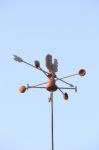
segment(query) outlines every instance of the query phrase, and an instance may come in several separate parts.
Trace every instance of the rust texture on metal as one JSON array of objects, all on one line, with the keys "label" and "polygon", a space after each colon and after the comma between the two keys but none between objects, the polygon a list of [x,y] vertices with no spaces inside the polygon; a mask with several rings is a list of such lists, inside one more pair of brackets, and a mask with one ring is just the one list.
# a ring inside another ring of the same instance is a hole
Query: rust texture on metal
[{"label": "rust texture on metal", "polygon": [[49,79],[48,82],[46,89],[51,92],[52,90],[53,92],[57,90],[57,85],[55,84],[55,80],[53,79]]},{"label": "rust texture on metal", "polygon": [[68,94],[66,93],[64,93],[63,96],[65,100],[68,100]]},{"label": "rust texture on metal", "polygon": [[24,93],[26,91],[26,87],[25,86],[21,86],[20,88],[19,86],[19,91],[20,93]]},{"label": "rust texture on metal", "polygon": [[80,76],[84,76],[86,73],[85,69],[81,69],[80,68],[79,73]]}]

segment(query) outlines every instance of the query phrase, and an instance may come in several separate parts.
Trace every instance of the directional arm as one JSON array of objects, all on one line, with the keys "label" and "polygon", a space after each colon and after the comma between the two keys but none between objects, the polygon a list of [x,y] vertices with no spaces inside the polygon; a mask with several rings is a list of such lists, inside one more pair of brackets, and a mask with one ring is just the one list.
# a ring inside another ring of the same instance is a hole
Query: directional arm
[{"label": "directional arm", "polygon": [[86,70],[84,69],[80,69],[78,73],[73,74],[65,76],[65,77],[60,78],[58,79],[63,79],[68,78],[79,75],[81,76],[85,76],[86,72]]},{"label": "directional arm", "polygon": [[76,73],[74,74],[68,75],[61,78],[58,79],[63,79],[68,78],[79,75],[80,74]]},{"label": "directional arm", "polygon": [[37,67],[25,61],[20,57],[16,55],[12,55],[14,56],[14,60],[20,63],[22,62],[32,67],[41,71],[48,77],[48,73],[46,71],[39,67]]},{"label": "directional arm", "polygon": [[37,68],[33,65],[25,61],[22,62],[28,65],[37,69],[41,71],[47,76],[48,73],[41,68],[39,68],[41,67]]}]

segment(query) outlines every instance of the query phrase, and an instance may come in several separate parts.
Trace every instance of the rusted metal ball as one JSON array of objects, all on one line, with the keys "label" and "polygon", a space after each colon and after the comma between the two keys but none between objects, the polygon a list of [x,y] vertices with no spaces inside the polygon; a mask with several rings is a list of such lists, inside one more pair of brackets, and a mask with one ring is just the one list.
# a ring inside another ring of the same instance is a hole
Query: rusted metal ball
[{"label": "rusted metal ball", "polygon": [[39,68],[40,66],[40,62],[37,60],[35,60],[34,63],[36,68]]},{"label": "rusted metal ball", "polygon": [[65,100],[68,100],[68,95],[69,94],[65,93],[64,92],[63,97]]},{"label": "rusted metal ball", "polygon": [[20,93],[24,93],[26,91],[26,87],[25,86],[21,86],[20,88],[19,86],[19,91]]},{"label": "rusted metal ball", "polygon": [[80,68],[79,73],[80,76],[84,76],[86,74],[86,70],[85,69],[81,69]]}]

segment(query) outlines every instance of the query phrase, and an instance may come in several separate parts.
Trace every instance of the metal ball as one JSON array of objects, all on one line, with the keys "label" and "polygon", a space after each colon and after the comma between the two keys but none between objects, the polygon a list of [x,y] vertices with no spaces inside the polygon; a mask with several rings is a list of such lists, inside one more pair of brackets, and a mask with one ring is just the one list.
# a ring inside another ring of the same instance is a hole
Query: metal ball
[{"label": "metal ball", "polygon": [[79,73],[80,76],[84,76],[86,74],[86,70],[85,69],[81,69],[80,68]]},{"label": "metal ball", "polygon": [[19,91],[20,93],[24,93],[26,91],[26,87],[25,86],[21,86],[20,88],[19,86]]},{"label": "metal ball", "polygon": [[40,66],[40,62],[37,60],[35,60],[34,63],[36,68],[39,68]]},{"label": "metal ball", "polygon": [[68,100],[68,94],[66,93],[64,93],[63,96],[65,100]]}]

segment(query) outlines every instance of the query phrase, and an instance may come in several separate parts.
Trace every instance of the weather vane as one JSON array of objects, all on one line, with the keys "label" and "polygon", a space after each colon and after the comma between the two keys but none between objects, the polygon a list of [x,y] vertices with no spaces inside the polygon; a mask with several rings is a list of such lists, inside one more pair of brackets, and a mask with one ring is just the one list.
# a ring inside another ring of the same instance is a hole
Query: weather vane
[{"label": "weather vane", "polygon": [[[80,69],[77,73],[65,76],[61,78],[58,78],[57,74],[56,76],[56,72],[58,71],[58,63],[57,59],[52,60],[52,55],[48,54],[45,59],[45,64],[48,70],[48,72],[44,70],[40,67],[40,62],[37,60],[34,61],[34,65],[29,63],[25,61],[20,57],[16,55],[12,55],[14,56],[14,60],[20,63],[24,63],[43,72],[46,76],[48,78],[47,82],[40,83],[35,85],[31,85],[27,84],[26,86],[21,86],[19,89],[20,93],[24,93],[27,90],[33,88],[43,88],[50,92],[49,102],[51,102],[51,150],[54,150],[54,131],[53,124],[54,126],[53,117],[53,93],[58,90],[62,93],[64,99],[67,100],[68,100],[68,94],[66,91],[65,93],[61,90],[63,89],[68,90],[68,89],[72,90],[76,90],[74,91],[77,92],[77,87],[72,84],[68,83],[69,82],[64,81],[64,79],[78,75],[83,76],[87,73],[86,72],[85,69]],[[67,85],[69,86],[67,87],[61,87],[56,84],[56,82],[59,80],[66,84]],[[46,85],[47,86],[42,86],[42,85]]]}]

